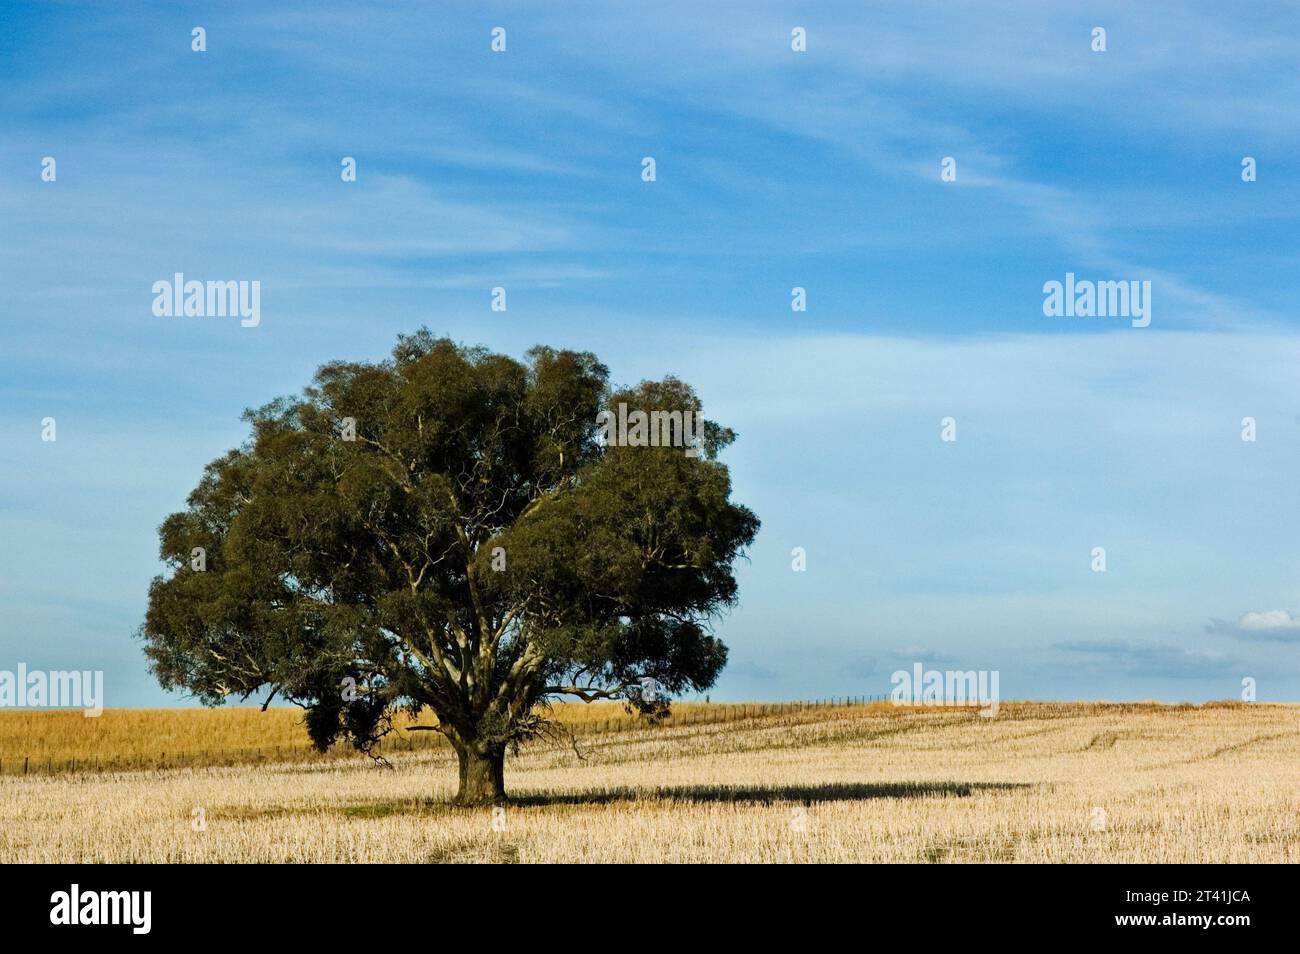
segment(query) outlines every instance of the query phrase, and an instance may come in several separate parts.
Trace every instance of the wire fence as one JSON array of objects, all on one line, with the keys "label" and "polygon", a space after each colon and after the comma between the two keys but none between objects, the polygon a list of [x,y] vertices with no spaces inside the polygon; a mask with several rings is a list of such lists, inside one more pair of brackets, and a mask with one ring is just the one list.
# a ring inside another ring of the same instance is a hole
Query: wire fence
[{"label": "wire fence", "polygon": [[[323,754],[308,745],[305,735],[302,745],[247,748],[209,748],[184,751],[126,755],[88,754],[76,757],[57,757],[45,754],[6,754],[0,757],[0,776],[80,774],[287,763],[321,763],[365,757],[342,744]],[[889,697],[881,695],[833,697],[822,700],[778,703],[687,703],[660,719],[649,719],[625,711],[618,717],[601,720],[557,721],[558,730],[551,734],[551,747],[566,747],[570,742],[556,739],[569,734],[575,739],[614,734],[655,732],[682,727],[715,725],[816,713],[831,708],[858,707],[882,703]],[[374,755],[385,756],[406,752],[450,751],[450,743],[438,732],[407,732],[397,729],[374,747]]]}]

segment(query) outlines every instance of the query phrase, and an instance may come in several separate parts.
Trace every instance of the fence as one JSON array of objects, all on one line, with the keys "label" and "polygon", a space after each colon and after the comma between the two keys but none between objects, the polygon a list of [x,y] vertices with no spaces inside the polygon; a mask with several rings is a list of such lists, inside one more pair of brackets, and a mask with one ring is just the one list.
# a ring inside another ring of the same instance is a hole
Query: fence
[{"label": "fence", "polygon": [[[0,776],[73,774],[285,763],[321,763],[360,756],[351,749],[340,746],[326,753],[318,753],[304,741],[304,745],[248,749],[199,750],[168,754],[107,757],[96,755],[74,758],[55,758],[51,756],[7,755],[0,757]],[[789,716],[837,707],[857,707],[885,702],[887,695],[834,697],[824,700],[778,703],[733,704],[727,703],[688,704],[655,722],[625,712],[620,718],[558,723],[576,738],[634,732],[652,732],[668,728],[725,724],[755,719]],[[438,732],[403,733],[399,730],[381,741],[374,751],[379,755],[430,750],[449,750],[449,742]],[[567,747],[567,741],[553,747]]]}]

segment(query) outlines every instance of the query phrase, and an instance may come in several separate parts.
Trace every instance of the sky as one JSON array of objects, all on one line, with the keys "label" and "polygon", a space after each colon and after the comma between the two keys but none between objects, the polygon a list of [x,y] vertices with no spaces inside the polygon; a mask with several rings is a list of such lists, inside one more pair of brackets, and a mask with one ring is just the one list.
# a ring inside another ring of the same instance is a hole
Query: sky
[{"label": "sky", "polygon": [[[107,706],[188,705],[151,681],[136,635],[158,563],[156,527],[183,503],[206,463],[246,438],[241,410],[300,390],[329,359],[383,359],[399,334],[421,327],[517,356],[536,343],[594,351],[622,384],[676,373],[697,388],[709,416],[740,434],[725,454],[735,493],[764,523],[738,574],[741,601],[717,626],[732,653],[713,700],[778,700],[888,694],[896,669],[998,670],[1002,699],[1237,699],[1249,677],[1262,700],[1300,701],[1300,414],[1297,210],[1300,206],[1300,10],[1264,2],[1243,16],[1211,3],[400,3],[5,3],[0,10],[0,669],[103,669]],[[153,315],[153,284],[174,276],[261,282],[261,322]],[[1150,282],[1151,321],[1044,314],[1044,283],[1076,279]],[[507,289],[506,311],[490,309],[494,287]],[[343,157],[356,160],[356,182],[342,180]],[[57,440],[41,440],[44,418],[56,419]],[[206,30],[206,51],[192,50],[193,28]]]}]

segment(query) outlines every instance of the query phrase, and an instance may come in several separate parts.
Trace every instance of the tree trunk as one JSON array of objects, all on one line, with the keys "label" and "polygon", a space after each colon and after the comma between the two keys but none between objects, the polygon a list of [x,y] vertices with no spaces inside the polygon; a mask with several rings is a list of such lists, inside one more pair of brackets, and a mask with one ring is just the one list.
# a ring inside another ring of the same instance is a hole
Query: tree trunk
[{"label": "tree trunk", "polygon": [[475,745],[457,746],[459,765],[459,789],[453,804],[465,807],[472,807],[501,804],[506,801],[503,772],[504,766],[504,747],[486,747]]}]

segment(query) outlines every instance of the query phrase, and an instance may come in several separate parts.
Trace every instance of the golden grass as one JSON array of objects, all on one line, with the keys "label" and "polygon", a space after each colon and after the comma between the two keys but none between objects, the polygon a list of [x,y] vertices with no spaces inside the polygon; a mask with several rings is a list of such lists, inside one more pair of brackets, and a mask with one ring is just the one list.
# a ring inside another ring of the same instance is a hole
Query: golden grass
[{"label": "golden grass", "polygon": [[[270,760],[316,760],[322,758],[311,748],[299,708],[276,707],[267,709],[226,707],[214,709],[107,709],[97,718],[88,718],[79,710],[0,710],[0,774],[12,774],[142,768],[190,767],[258,763]],[[576,733],[628,729],[641,723],[619,703],[553,705],[546,717]],[[446,745],[439,733],[409,731],[411,725],[436,725],[436,717],[426,712],[416,720],[399,713],[395,718],[395,729],[376,750],[384,755]],[[797,705],[733,705],[680,703],[674,706],[670,725],[704,720],[727,721],[755,712],[792,711]],[[347,745],[338,745],[329,757],[349,757],[355,753]]]},{"label": "golden grass", "polygon": [[[538,742],[507,761],[507,785],[516,801],[501,811],[453,809],[454,763],[444,749],[395,754],[389,769],[358,758],[254,766],[0,778],[0,862],[200,861],[611,862],[757,861],[1014,862],[1300,862],[1300,707],[1258,704],[1207,706],[1009,704],[995,720],[981,719],[970,710],[863,707],[786,712],[729,723],[708,722],[580,735],[578,755],[568,746]],[[202,809],[203,830],[195,830],[195,809]]]}]

